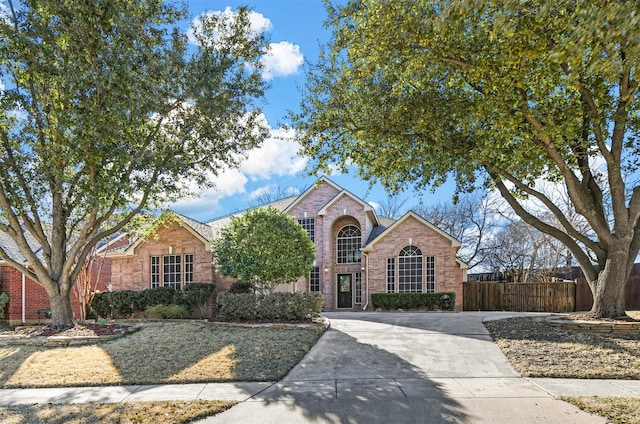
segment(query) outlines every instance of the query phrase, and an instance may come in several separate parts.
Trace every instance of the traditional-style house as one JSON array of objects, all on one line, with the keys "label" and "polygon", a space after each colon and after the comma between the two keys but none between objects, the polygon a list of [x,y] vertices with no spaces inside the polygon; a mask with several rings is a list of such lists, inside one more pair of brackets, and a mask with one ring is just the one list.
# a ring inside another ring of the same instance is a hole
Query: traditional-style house
[{"label": "traditional-style house", "polygon": [[[372,206],[323,176],[301,195],[280,200],[262,206],[271,206],[294,216],[316,245],[316,259],[311,274],[281,290],[322,292],[324,299],[324,310],[370,310],[371,294],[389,292],[454,292],[456,296],[456,310],[462,310],[462,284],[466,277],[466,266],[455,258],[461,243],[415,213],[409,212],[396,221],[377,216]],[[216,284],[218,291],[228,290],[233,281],[218,274],[215,269],[210,244],[219,229],[229,224],[233,214],[202,223],[175,213],[175,218],[158,227],[155,236],[133,240],[130,244],[110,251],[107,256],[111,261],[111,290],[141,290],[152,287],[169,286],[179,289],[192,282],[208,282]]]}]

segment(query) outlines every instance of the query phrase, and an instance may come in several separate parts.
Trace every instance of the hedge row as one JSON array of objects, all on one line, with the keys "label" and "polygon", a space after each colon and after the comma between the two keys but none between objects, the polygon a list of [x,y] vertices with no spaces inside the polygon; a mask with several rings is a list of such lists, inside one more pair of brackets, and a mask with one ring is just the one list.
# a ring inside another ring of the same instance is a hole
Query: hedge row
[{"label": "hedge row", "polygon": [[371,295],[373,308],[385,310],[396,310],[400,309],[407,310],[453,310],[455,306],[455,293],[451,292],[441,292],[437,293],[376,293]]},{"label": "hedge row", "polygon": [[295,293],[275,293],[267,295],[224,293],[218,294],[217,307],[218,315],[230,321],[251,321],[255,320],[292,321],[304,320],[321,312],[324,297],[319,293],[297,292]]},{"label": "hedge row", "polygon": [[135,312],[144,312],[150,307],[158,305],[170,306],[174,305],[181,306],[187,311],[195,307],[201,307],[206,304],[216,285],[205,283],[193,283],[185,285],[183,291],[176,290],[171,287],[162,287],[152,288],[141,291],[123,290],[119,291],[95,293],[91,306],[92,310],[98,317],[109,318],[128,318]]}]

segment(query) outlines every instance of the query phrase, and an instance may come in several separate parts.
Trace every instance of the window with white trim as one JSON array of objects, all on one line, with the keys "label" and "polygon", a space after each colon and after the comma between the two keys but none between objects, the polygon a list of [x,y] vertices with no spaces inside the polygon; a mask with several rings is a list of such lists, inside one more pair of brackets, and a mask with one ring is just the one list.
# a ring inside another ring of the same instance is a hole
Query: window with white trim
[{"label": "window with white trim", "polygon": [[402,249],[398,257],[398,292],[415,292],[419,293],[423,291],[423,259],[421,250],[414,246],[408,246]]},{"label": "window with white trim", "polygon": [[311,241],[314,242],[315,234],[315,219],[313,218],[305,218],[303,219],[299,219],[298,222],[300,226],[307,231],[307,233]]},{"label": "window with white trim", "polygon": [[435,292],[435,280],[436,282],[435,275],[435,256],[426,256],[425,259],[425,292]]},{"label": "window with white trim", "polygon": [[184,257],[184,280],[185,284],[193,283],[194,271],[194,255],[192,254],[185,254]]},{"label": "window with white trim", "polygon": [[163,286],[167,286],[172,287],[177,290],[181,289],[182,276],[181,267],[181,255],[163,255]]},{"label": "window with white trim", "polygon": [[151,288],[156,288],[160,286],[160,256],[151,256],[150,265],[151,263],[150,270],[151,284]]},{"label": "window with white trim", "polygon": [[361,231],[357,226],[351,225],[347,225],[339,230],[337,237],[337,263],[341,264],[346,263],[361,263],[361,254],[360,250],[361,246]]},{"label": "window with white trim", "polygon": [[361,274],[362,273],[359,272],[355,273],[355,303],[357,304],[361,304],[362,302],[362,281]]},{"label": "window with white trim", "polygon": [[387,258],[387,293],[393,293],[396,291],[395,286],[395,258]]},{"label": "window with white trim", "polygon": [[320,272],[319,267],[313,267],[313,268],[310,274],[309,281],[309,291],[314,292],[320,292]]}]

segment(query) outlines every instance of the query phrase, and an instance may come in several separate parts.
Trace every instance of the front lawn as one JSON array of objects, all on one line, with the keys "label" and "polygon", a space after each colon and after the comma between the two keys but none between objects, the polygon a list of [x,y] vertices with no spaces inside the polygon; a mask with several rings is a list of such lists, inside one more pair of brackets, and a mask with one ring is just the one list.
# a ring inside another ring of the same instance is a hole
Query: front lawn
[{"label": "front lawn", "polygon": [[235,381],[276,381],[282,378],[306,353],[323,333],[323,328],[318,325],[302,328],[290,326],[256,327],[245,327],[213,324],[195,321],[143,323],[140,331],[114,340],[94,345],[59,347],[48,347],[28,345],[16,345],[0,346],[0,387],[8,388],[25,387],[47,387],[181,383]]}]

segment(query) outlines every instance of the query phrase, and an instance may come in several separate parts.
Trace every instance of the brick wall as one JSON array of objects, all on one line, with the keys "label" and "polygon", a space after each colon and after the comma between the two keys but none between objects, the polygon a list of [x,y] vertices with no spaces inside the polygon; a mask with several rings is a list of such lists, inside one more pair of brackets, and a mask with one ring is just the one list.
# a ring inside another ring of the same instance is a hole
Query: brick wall
[{"label": "brick wall", "polygon": [[[423,257],[430,256],[435,256],[436,292],[456,292],[456,310],[462,310],[463,295],[462,290],[463,272],[456,260],[456,249],[452,247],[449,240],[423,224],[413,217],[409,217],[391,233],[375,243],[374,249],[369,255],[368,269],[369,273],[369,293],[386,293],[386,270],[387,258],[397,257],[401,249],[408,245],[411,237],[412,245],[418,247],[422,252]],[[397,264],[396,266],[396,279],[397,277]]]},{"label": "brick wall", "polygon": [[[206,245],[190,231],[183,227],[179,223],[173,222],[157,230],[157,237],[150,238],[138,246],[132,256],[112,258],[111,290],[143,290],[151,287],[150,273],[151,269],[150,261],[151,256],[159,256],[168,255],[171,247],[171,255],[194,254],[194,282],[214,282],[213,255]],[[226,287],[231,284],[226,280],[215,281],[221,287]]]},{"label": "brick wall", "polygon": [[[12,324],[22,323],[22,273],[8,266],[0,266],[0,276],[2,283],[2,290],[9,295],[9,302],[5,308],[5,320]],[[29,278],[25,278],[25,323],[50,322],[45,316],[45,311],[50,310],[50,303],[46,290]],[[80,313],[80,307],[75,290],[73,290],[71,296],[72,309],[75,317],[79,319]]]}]

